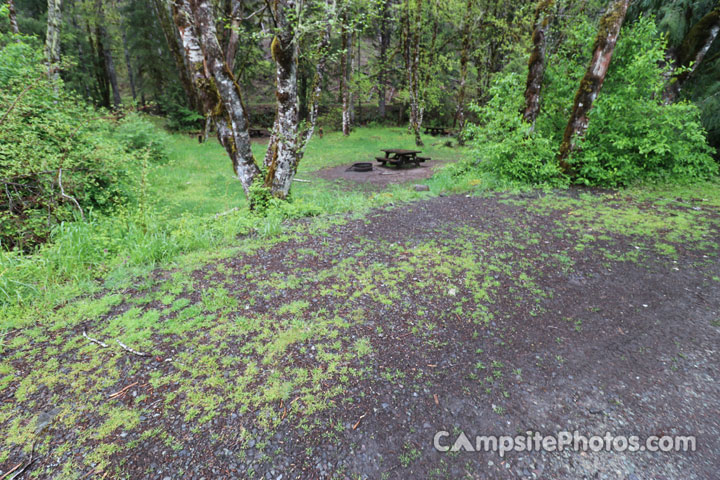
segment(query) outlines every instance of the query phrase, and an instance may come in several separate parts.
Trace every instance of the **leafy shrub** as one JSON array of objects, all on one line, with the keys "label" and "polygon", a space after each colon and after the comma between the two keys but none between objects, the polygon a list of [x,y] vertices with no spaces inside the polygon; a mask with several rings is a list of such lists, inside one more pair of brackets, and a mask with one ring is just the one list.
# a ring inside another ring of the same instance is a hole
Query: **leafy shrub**
[{"label": "leafy shrub", "polygon": [[510,73],[501,76],[494,83],[490,91],[491,98],[487,105],[480,107],[474,104],[471,108],[478,116],[478,124],[467,124],[464,134],[473,139],[470,143],[475,157],[482,161],[482,168],[509,180],[530,184],[555,183],[563,182],[558,164],[555,160],[559,143],[544,135],[541,131],[530,132],[530,125],[524,122],[519,112],[523,103],[522,91],[518,92],[517,86],[523,83],[517,74]]},{"label": "leafy shrub", "polygon": [[93,209],[108,209],[121,202],[125,202],[133,196],[132,181],[133,160],[112,136],[109,123],[100,119],[101,114],[64,89],[62,84],[52,85],[45,75],[41,50],[34,39],[24,39],[18,42],[12,41],[0,46],[0,129],[0,190],[2,194],[0,206],[0,247],[21,249],[26,251],[47,240],[53,226],[84,214]]},{"label": "leafy shrub", "polygon": [[167,161],[168,157],[166,146],[168,140],[167,134],[154,125],[153,123],[140,115],[135,113],[131,113],[122,119],[114,130],[114,137],[123,145],[127,152],[132,153],[144,150],[148,152],[151,159],[159,163]]},{"label": "leafy shrub", "polygon": [[542,108],[532,134],[529,125],[523,122],[519,113],[523,105],[524,77],[510,72],[498,75],[491,89],[491,99],[487,105],[474,108],[480,120],[477,125],[467,127],[475,153],[483,161],[482,168],[509,179],[533,184],[573,182],[586,185],[623,186],[641,180],[685,180],[708,177],[718,171],[711,157],[712,150],[707,144],[696,106],[683,102],[665,106],[660,99],[665,80],[661,67],[666,43],[658,34],[652,19],[645,18],[624,28],[617,46],[603,87],[589,115],[589,128],[580,143],[581,147],[569,160],[576,172],[572,179],[562,177],[557,161],[557,152],[570,112],[575,92],[591,54],[591,41],[594,37],[594,26],[587,22],[579,22],[568,30],[568,35],[556,54],[549,58],[542,94]]}]

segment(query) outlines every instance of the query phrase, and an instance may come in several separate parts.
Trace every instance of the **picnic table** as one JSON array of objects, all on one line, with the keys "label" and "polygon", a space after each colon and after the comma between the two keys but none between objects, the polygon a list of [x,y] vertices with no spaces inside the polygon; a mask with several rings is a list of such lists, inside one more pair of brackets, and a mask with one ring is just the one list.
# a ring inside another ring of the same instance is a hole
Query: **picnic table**
[{"label": "picnic table", "polygon": [[449,135],[450,133],[449,129],[447,127],[437,126],[426,126],[424,127],[425,131],[424,134],[430,134],[434,136],[439,135]]},{"label": "picnic table", "polygon": [[399,149],[382,149],[381,151],[385,153],[385,157],[376,157],[376,160],[384,166],[389,163],[399,168],[407,164],[414,163],[416,167],[422,162],[430,160],[430,158],[416,156],[422,151]]}]

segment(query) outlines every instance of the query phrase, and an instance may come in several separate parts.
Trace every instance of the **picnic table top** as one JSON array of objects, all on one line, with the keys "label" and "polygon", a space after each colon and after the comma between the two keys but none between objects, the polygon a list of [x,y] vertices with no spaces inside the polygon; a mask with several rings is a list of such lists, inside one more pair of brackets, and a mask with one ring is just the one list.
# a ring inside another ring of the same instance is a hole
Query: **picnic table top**
[{"label": "picnic table top", "polygon": [[392,153],[400,155],[410,155],[415,154],[422,153],[422,151],[413,150],[397,149],[382,149],[380,150],[386,153]]}]

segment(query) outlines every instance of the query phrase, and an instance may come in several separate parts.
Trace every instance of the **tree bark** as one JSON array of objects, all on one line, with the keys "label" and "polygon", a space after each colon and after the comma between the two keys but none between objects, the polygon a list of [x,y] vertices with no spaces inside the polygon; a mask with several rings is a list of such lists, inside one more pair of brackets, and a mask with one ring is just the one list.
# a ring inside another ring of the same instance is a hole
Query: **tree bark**
[{"label": "tree bark", "polygon": [[408,72],[409,77],[410,109],[410,125],[412,133],[414,134],[416,146],[422,146],[424,145],[420,136],[420,128],[422,120],[422,115],[420,101],[420,71],[420,37],[422,25],[422,0],[415,0],[416,4],[416,10],[413,24],[412,41],[411,66]]},{"label": "tree bark", "polygon": [[12,34],[20,34],[17,22],[16,11],[14,5],[14,0],[8,0],[9,20]]},{"label": "tree bark", "polygon": [[555,0],[540,0],[537,7],[535,15],[534,30],[532,37],[533,46],[528,64],[528,75],[526,83],[525,98],[525,108],[523,112],[523,117],[525,121],[531,124],[531,131],[534,130],[535,122],[540,109],[540,97],[546,64],[545,60],[546,48],[546,36],[551,17],[551,9]]},{"label": "tree bark", "polygon": [[720,4],[693,26],[685,37],[677,52],[672,52],[670,56],[673,69],[682,68],[681,72],[671,78],[664,92],[664,101],[668,104],[676,101],[685,83],[692,75],[702,61],[720,32]]},{"label": "tree bark", "polygon": [[94,76],[96,80],[95,85],[95,89],[97,93],[97,97],[100,101],[100,105],[110,109],[110,88],[106,70],[104,65],[103,48],[103,44],[101,40],[98,26],[96,24],[94,37],[92,30],[88,21],[86,21],[86,27],[88,42],[92,49],[93,69]]},{"label": "tree bark", "polygon": [[104,59],[104,63],[108,80],[112,89],[113,99],[113,108],[118,109],[121,103],[121,98],[118,85],[117,75],[111,50],[111,42],[105,26],[105,18],[102,0],[97,0],[99,34],[102,40],[103,47],[102,52]]},{"label": "tree bark", "polygon": [[202,111],[201,102],[198,98],[193,83],[187,60],[183,50],[183,42],[176,26],[173,22],[173,15],[170,3],[166,0],[153,0],[152,4],[159,20],[163,35],[165,38],[174,61],[179,79],[187,97],[189,106],[203,115],[208,112]]},{"label": "tree bark", "polygon": [[173,17],[182,40],[184,57],[189,67],[194,88],[205,112],[211,113],[215,122],[218,138],[231,159],[233,168],[246,194],[249,195],[251,185],[260,171],[256,164],[252,153],[246,115],[239,86],[228,68],[218,40],[212,6],[209,0],[175,0],[173,4]]},{"label": "tree bark", "polygon": [[386,97],[387,51],[389,47],[391,38],[390,19],[390,9],[392,4],[392,0],[386,0],[383,4],[380,16],[379,55],[378,90],[378,117],[385,120],[386,112]]},{"label": "tree bark", "polygon": [[[458,91],[457,105],[456,114],[454,118],[453,127],[459,127],[460,134],[465,124],[465,106],[466,84],[470,46],[471,29],[470,26],[472,21],[471,16],[473,4],[473,0],[467,0],[465,16],[463,22],[462,45],[460,59],[460,81]],[[464,138],[461,134],[457,136],[459,145],[464,145]]]},{"label": "tree bark", "polygon": [[238,0],[230,0],[230,6],[231,10],[230,15],[230,19],[229,32],[225,55],[226,62],[230,71],[234,71],[235,62],[235,58],[237,51],[237,47],[239,39],[239,35],[238,30],[240,26],[241,18],[242,3]]},{"label": "tree bark", "polygon": [[565,173],[571,173],[571,167],[567,160],[570,155],[577,149],[577,139],[583,136],[588,126],[588,114],[603,85],[627,10],[630,0],[616,0],[609,8],[601,20],[594,45],[592,58],[575,97],[572,112],[563,137],[558,158],[561,169]]},{"label": "tree bark", "polygon": [[301,139],[298,148],[298,162],[302,159],[306,147],[314,132],[319,113],[320,98],[322,90],[322,80],[325,75],[327,67],[327,63],[330,53],[330,48],[331,26],[330,18],[328,18],[327,26],[318,46],[318,59],[316,66],[309,103],[308,112],[307,129]]},{"label": "tree bark", "polygon": [[298,47],[295,37],[295,29],[291,19],[295,14],[298,6],[294,0],[275,0],[273,11],[278,31],[273,40],[271,46],[272,57],[276,63],[276,89],[277,107],[275,125],[276,140],[270,158],[266,157],[266,163],[267,171],[264,184],[270,189],[273,196],[284,199],[288,195],[298,162],[298,101],[297,78]]},{"label": "tree bark", "polygon": [[128,74],[128,78],[130,84],[133,101],[135,101],[137,96],[136,93],[135,77],[133,71],[129,51],[127,44],[127,40],[125,32],[123,32],[122,35],[123,48],[124,52],[124,57]]},{"label": "tree bark", "polygon": [[343,14],[341,33],[341,74],[340,85],[342,104],[342,131],[344,136],[348,136],[350,132],[350,99],[349,84],[351,48],[350,43],[350,33],[347,26],[347,16]]},{"label": "tree bark", "polygon": [[48,75],[53,82],[59,80],[60,60],[60,42],[61,16],[62,0],[48,0],[47,25],[47,29],[45,45],[45,54],[48,70]]}]

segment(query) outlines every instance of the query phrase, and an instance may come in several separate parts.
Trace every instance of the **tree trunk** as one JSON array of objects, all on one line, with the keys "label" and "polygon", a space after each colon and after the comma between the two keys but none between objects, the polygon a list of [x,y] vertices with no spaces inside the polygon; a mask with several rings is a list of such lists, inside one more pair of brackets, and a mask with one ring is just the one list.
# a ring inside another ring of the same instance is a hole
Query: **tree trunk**
[{"label": "tree trunk", "polygon": [[230,15],[230,19],[229,32],[225,55],[226,62],[230,71],[234,71],[235,60],[239,38],[238,30],[241,22],[242,4],[239,0],[230,0],[230,6],[231,10]]},{"label": "tree trunk", "polygon": [[555,0],[540,0],[537,7],[535,15],[534,31],[532,37],[533,47],[528,64],[528,75],[526,83],[525,100],[525,108],[523,112],[523,117],[525,121],[531,124],[531,131],[534,130],[535,123],[540,107],[540,96],[545,69],[546,34],[550,23],[551,13],[551,9]]},{"label": "tree trunk", "polygon": [[165,0],[153,0],[152,4],[159,20],[163,35],[165,38],[174,61],[181,84],[188,100],[189,106],[203,115],[208,112],[202,111],[201,102],[198,98],[193,83],[186,56],[183,47],[183,42],[176,26],[173,21],[171,7],[169,2]]},{"label": "tree trunk", "polygon": [[677,51],[670,54],[673,69],[684,68],[682,72],[672,77],[664,92],[664,101],[668,104],[676,101],[685,82],[690,78],[704,58],[720,31],[720,4],[691,28]]},{"label": "tree trunk", "polygon": [[460,60],[460,80],[458,94],[456,114],[453,123],[453,127],[459,127],[460,133],[457,138],[460,145],[464,144],[462,133],[465,123],[465,100],[466,92],[467,66],[469,58],[471,29],[470,26],[472,21],[471,16],[473,4],[473,0],[467,0],[465,16],[463,22],[462,45]]},{"label": "tree trunk", "polygon": [[319,112],[319,106],[322,87],[322,80],[325,74],[328,59],[330,52],[330,44],[331,26],[330,19],[328,19],[328,24],[318,46],[318,59],[312,86],[311,96],[309,100],[307,129],[301,139],[298,149],[298,163],[304,155],[305,149],[314,132]]},{"label": "tree trunk", "polygon": [[[357,109],[353,109],[351,118],[353,125],[360,125],[362,121],[362,97],[359,90],[356,92],[357,100]],[[353,78],[356,71],[359,72],[361,71],[361,44],[359,32],[355,31],[354,38],[357,49],[357,69],[353,69],[351,73],[351,78]]]},{"label": "tree trunk", "polygon": [[47,25],[47,29],[45,45],[45,53],[48,69],[48,75],[53,82],[59,80],[60,60],[60,37],[62,0],[48,0]]},{"label": "tree trunk", "polygon": [[350,34],[347,27],[347,16],[343,15],[342,21],[341,38],[341,74],[340,85],[342,104],[342,131],[344,136],[348,136],[350,132],[350,111],[349,76],[350,69],[349,64],[350,60]]},{"label": "tree trunk", "polygon": [[182,41],[184,58],[192,75],[191,79],[198,98],[202,104],[203,111],[211,113],[215,122],[219,141],[223,145],[231,159],[234,170],[246,194],[249,195],[251,185],[260,171],[255,162],[251,149],[247,118],[239,87],[227,66],[224,56],[217,37],[212,5],[208,0],[175,0],[173,4],[173,17]]},{"label": "tree trunk", "polygon": [[94,76],[96,80],[95,85],[95,89],[100,102],[100,105],[109,109],[110,107],[110,88],[106,70],[104,66],[103,47],[99,32],[99,28],[95,25],[95,34],[93,35],[89,22],[86,21],[86,26],[88,42],[92,49],[93,67]]},{"label": "tree trunk", "polygon": [[20,33],[18,27],[16,13],[14,5],[14,0],[8,0],[8,8],[9,20],[12,33],[16,35]]},{"label": "tree trunk", "polygon": [[392,0],[386,0],[383,4],[380,19],[379,56],[379,62],[380,66],[378,74],[378,117],[385,120],[386,112],[386,95],[387,51],[389,47],[391,38],[390,21],[390,8],[392,4]]},{"label": "tree trunk", "polygon": [[113,108],[118,109],[121,103],[121,98],[118,85],[117,75],[111,51],[111,41],[105,27],[105,18],[102,0],[97,0],[99,34],[102,40],[103,47],[102,52],[104,59],[104,63],[108,80],[112,89],[113,99]]},{"label": "tree trunk", "polygon": [[273,9],[278,31],[271,44],[272,57],[276,63],[276,89],[277,107],[275,124],[277,138],[270,158],[266,165],[267,169],[265,184],[270,190],[274,197],[285,199],[289,193],[290,187],[297,168],[298,158],[298,101],[297,78],[298,47],[295,37],[295,31],[291,16],[296,15],[297,3],[293,0],[276,0]]},{"label": "tree trunk", "polygon": [[126,36],[125,32],[123,32],[122,35],[123,48],[124,52],[124,57],[128,73],[128,77],[131,89],[133,101],[135,101],[137,96],[136,93],[135,77],[133,71],[128,48]]},{"label": "tree trunk", "polygon": [[588,115],[599,93],[605,79],[630,0],[616,0],[611,6],[600,21],[599,29],[594,45],[592,58],[575,97],[572,112],[564,134],[558,158],[561,169],[565,173],[571,173],[571,167],[567,160],[570,155],[577,149],[577,139],[583,136],[588,126]]},{"label": "tree trunk", "polygon": [[420,77],[420,36],[422,25],[422,0],[416,0],[416,9],[413,27],[412,38],[411,67],[408,72],[409,77],[410,105],[410,124],[411,130],[415,137],[416,146],[424,146],[420,136],[420,128],[422,120],[422,114],[420,102]]}]

